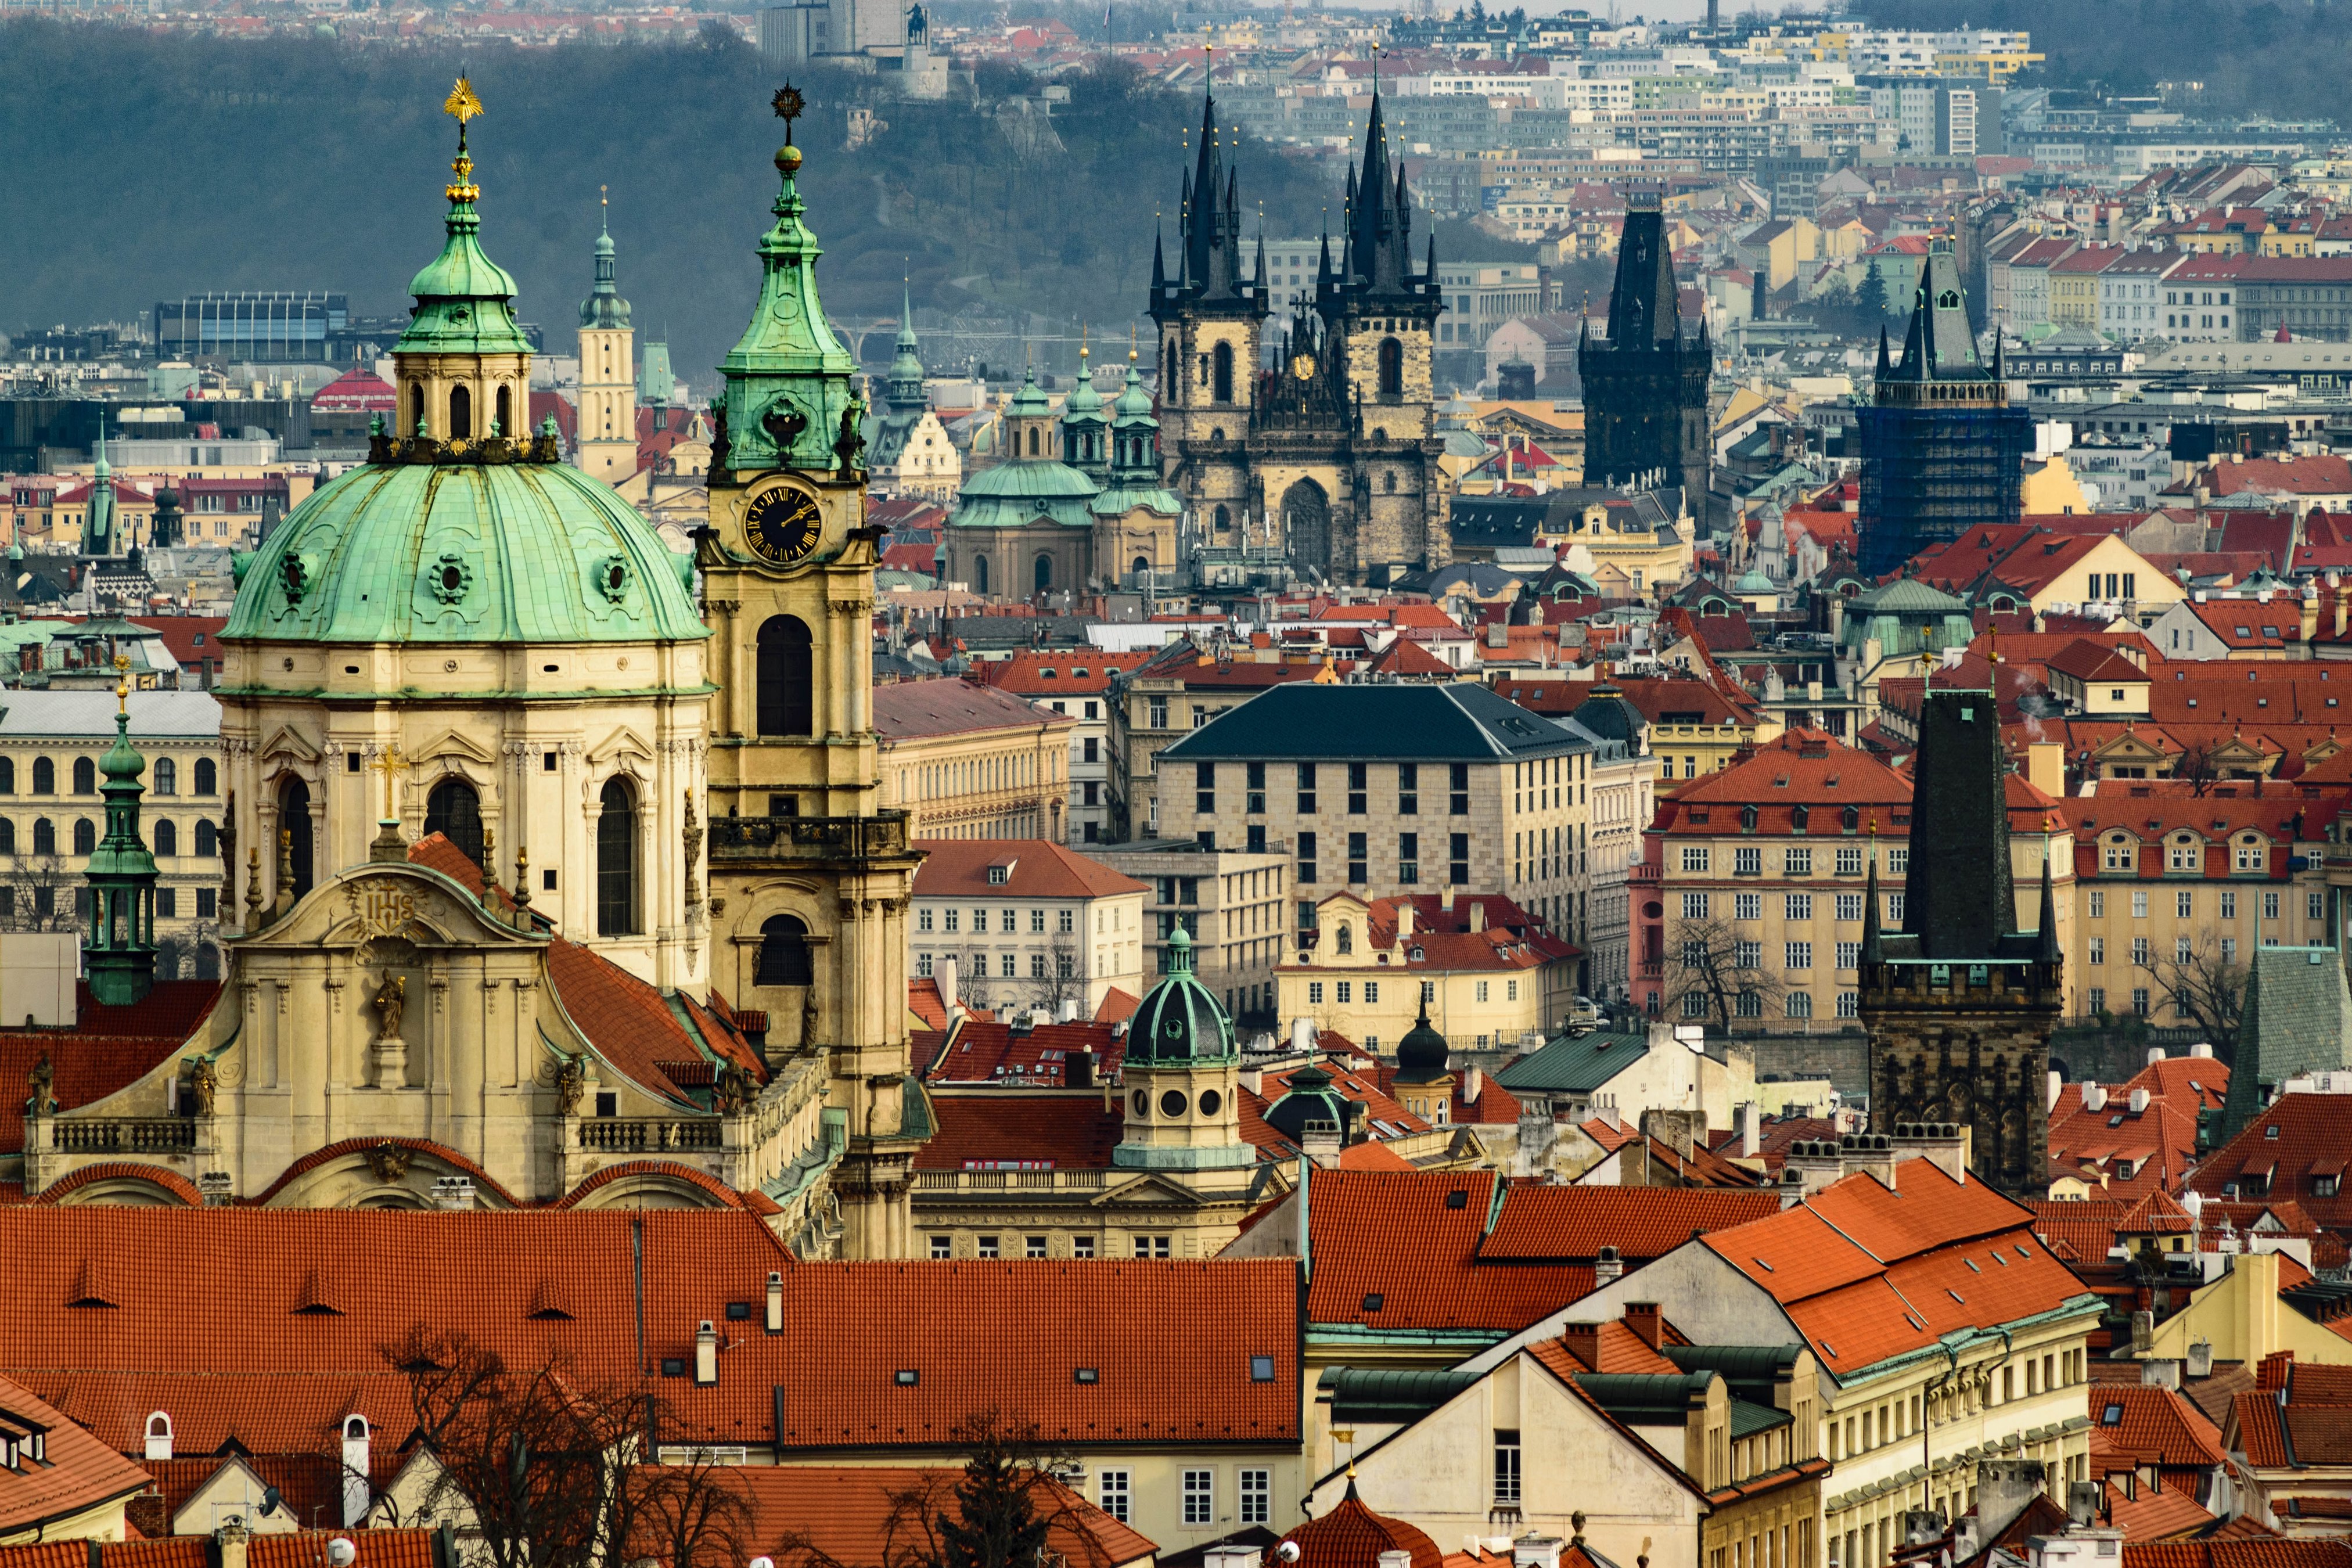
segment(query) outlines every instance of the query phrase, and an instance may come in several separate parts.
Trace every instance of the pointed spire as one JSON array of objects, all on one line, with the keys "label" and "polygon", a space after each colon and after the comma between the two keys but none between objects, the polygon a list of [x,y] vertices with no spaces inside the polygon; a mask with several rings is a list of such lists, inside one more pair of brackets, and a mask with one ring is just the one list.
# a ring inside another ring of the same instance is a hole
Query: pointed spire
[{"label": "pointed spire", "polygon": [[1151,289],[1151,302],[1156,306],[1163,297],[1166,288],[1166,274],[1162,237],[1156,225],[1152,265]]},{"label": "pointed spire", "polygon": [[100,761],[106,829],[85,868],[91,906],[84,954],[89,988],[96,1001],[111,1005],[129,1005],[146,998],[153,985],[155,952],[154,910],[157,868],[140,833],[140,802],[144,760],[128,740],[128,656],[117,654],[118,737]]},{"label": "pointed spire", "polygon": [[591,293],[580,306],[580,326],[586,330],[625,330],[631,326],[630,304],[617,293],[614,247],[609,232],[609,197],[605,187],[600,185],[600,233],[593,247],[593,285]]},{"label": "pointed spire", "polygon": [[1258,300],[1263,300],[1269,296],[1269,283],[1266,257],[1262,228],[1256,243],[1254,279],[1254,293]]},{"label": "pointed spire", "polygon": [[1891,375],[1890,344],[1885,324],[1882,322],[1879,341],[1876,373],[1881,379]]},{"label": "pointed spire", "polygon": [[2063,961],[2058,942],[2057,925],[2050,855],[2046,840],[2042,870],[2036,949],[2036,961],[2041,963],[2054,964]]},{"label": "pointed spire", "polygon": [[1876,825],[1874,816],[1871,823],[1872,844],[1869,852],[1865,889],[1865,908],[1859,961],[1866,964],[1883,963],[1883,946],[1880,920],[1880,902],[1877,876],[1878,869],[1875,842]]}]

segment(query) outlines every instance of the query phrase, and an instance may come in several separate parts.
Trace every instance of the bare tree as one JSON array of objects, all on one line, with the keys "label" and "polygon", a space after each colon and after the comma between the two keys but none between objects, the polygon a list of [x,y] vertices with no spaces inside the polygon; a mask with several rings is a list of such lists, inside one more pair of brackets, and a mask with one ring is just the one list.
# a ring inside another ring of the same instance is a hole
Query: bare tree
[{"label": "bare tree", "polygon": [[2135,966],[2151,976],[2172,1001],[2178,1015],[2205,1030],[2212,1041],[2225,1045],[2236,1040],[2249,974],[2248,965],[2223,953],[2218,942],[2209,939],[2189,949],[2185,957],[2156,958]]},{"label": "bare tree", "polygon": [[[1779,972],[1765,967],[1761,942],[1744,939],[1732,921],[1717,917],[1679,921],[1664,957],[1667,974],[1666,997],[1675,1017],[1709,1021],[1728,1034],[1738,1017],[1760,1017],[1764,1003],[1780,996],[1787,988]],[[1698,1010],[1693,1012],[1687,998],[1704,999]]]},{"label": "bare tree", "polygon": [[57,853],[19,855],[0,870],[0,929],[26,931],[77,930],[80,924],[75,891],[82,885],[81,873]]},{"label": "bare tree", "polygon": [[418,1329],[381,1348],[385,1360],[407,1377],[416,1438],[436,1467],[416,1506],[423,1515],[462,1521],[488,1568],[598,1568],[610,1562],[657,1557],[669,1568],[730,1568],[741,1563],[750,1529],[749,1503],[738,1489],[726,1484],[709,1454],[691,1455],[678,1466],[650,1464],[659,1402],[625,1379],[596,1384],[582,1379],[560,1352],[527,1366],[509,1365],[497,1351],[459,1333]]},{"label": "bare tree", "polygon": [[1083,973],[1083,958],[1075,935],[1067,932],[1055,934],[1045,954],[1045,963],[1042,974],[1034,969],[1026,983],[1028,999],[1032,1006],[1045,1009],[1057,1016],[1064,1001],[1071,1000],[1084,1001],[1088,984]]},{"label": "bare tree", "polygon": [[992,1408],[966,1416],[952,1431],[951,1439],[965,1456],[961,1470],[916,1470],[909,1484],[891,1492],[882,1537],[872,1558],[846,1562],[817,1547],[804,1535],[787,1537],[775,1554],[781,1568],[1108,1568],[1110,1559],[1097,1531],[1103,1516],[1056,1478],[1084,1468],[1074,1451],[1048,1442],[1034,1423]]},{"label": "bare tree", "polygon": [[2190,784],[2192,799],[2206,796],[2220,776],[2209,747],[2200,742],[2189,744],[2177,758],[2169,776],[2175,782]]}]

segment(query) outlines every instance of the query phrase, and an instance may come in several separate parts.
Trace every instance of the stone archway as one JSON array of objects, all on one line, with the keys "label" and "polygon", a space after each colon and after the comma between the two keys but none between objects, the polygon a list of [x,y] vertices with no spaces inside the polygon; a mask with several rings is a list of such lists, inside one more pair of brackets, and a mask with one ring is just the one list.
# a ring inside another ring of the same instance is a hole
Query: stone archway
[{"label": "stone archway", "polygon": [[1293,565],[1303,572],[1310,566],[1330,574],[1330,500],[1321,486],[1312,479],[1301,478],[1284,491],[1280,504],[1287,553]]}]

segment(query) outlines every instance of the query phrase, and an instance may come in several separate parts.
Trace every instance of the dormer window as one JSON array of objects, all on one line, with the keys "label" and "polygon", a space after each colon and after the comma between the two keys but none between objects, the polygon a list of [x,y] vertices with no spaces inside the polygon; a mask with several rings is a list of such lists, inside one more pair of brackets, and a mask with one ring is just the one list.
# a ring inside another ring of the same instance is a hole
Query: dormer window
[{"label": "dormer window", "polygon": [[987,883],[992,886],[1003,886],[1007,883],[1009,868],[999,866],[992,866],[987,868]]}]

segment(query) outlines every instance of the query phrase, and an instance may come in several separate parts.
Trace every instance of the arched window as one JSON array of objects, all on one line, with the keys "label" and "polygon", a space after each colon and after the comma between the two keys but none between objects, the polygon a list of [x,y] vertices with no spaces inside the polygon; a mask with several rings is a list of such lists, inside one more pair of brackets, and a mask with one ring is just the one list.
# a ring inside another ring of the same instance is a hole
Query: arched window
[{"label": "arched window", "polygon": [[346,1417],[343,1426],[343,1438],[349,1442],[367,1442],[370,1438],[370,1428],[364,1415],[354,1414]]},{"label": "arched window", "polygon": [[814,735],[814,660],[812,634],[806,624],[793,616],[776,616],[762,623],[757,637],[756,678],[757,732],[762,735],[800,736]]},{"label": "arched window", "polygon": [[172,759],[167,757],[157,760],[152,772],[152,794],[162,797],[177,795],[176,763]]},{"label": "arched window", "polygon": [[37,856],[53,856],[57,849],[55,824],[49,819],[42,816],[34,822],[32,835],[32,852]]},{"label": "arched window", "polygon": [[1041,553],[1035,560],[1034,570],[1034,585],[1036,591],[1043,592],[1050,588],[1052,580],[1052,563],[1050,556]]},{"label": "arched window", "polygon": [[194,830],[194,852],[199,857],[215,857],[218,853],[218,832],[213,822],[207,818],[198,818]]},{"label": "arched window", "polygon": [[313,887],[311,797],[307,783],[299,777],[288,777],[280,787],[278,822],[280,855],[290,860],[291,873],[289,889],[297,900],[306,895]]},{"label": "arched window", "polygon": [[454,438],[469,438],[472,433],[472,417],[470,392],[467,386],[460,385],[452,389],[449,401],[449,434]]},{"label": "arched window", "polygon": [[14,795],[16,792],[16,768],[13,758],[0,757],[0,795]]},{"label": "arched window", "polygon": [[78,795],[95,794],[97,787],[95,763],[89,757],[80,757],[74,761],[72,772],[72,784],[73,793]]},{"label": "arched window", "polygon": [[437,782],[428,795],[424,827],[425,834],[440,833],[478,867],[483,859],[483,827],[477,792],[463,779],[449,777]]},{"label": "arched window", "polygon": [[1040,433],[1036,427],[1033,426],[1027,430],[1026,444],[1027,456],[1034,458],[1041,455]]},{"label": "arched window", "polygon": [[985,556],[975,557],[973,563],[973,588],[976,593],[985,595],[990,591],[989,579],[989,564]]},{"label": "arched window", "polygon": [[85,857],[93,854],[97,847],[97,833],[95,825],[89,818],[76,818],[73,828],[73,852],[78,857]]},{"label": "arched window", "polygon": [[1234,370],[1233,348],[1229,342],[1219,342],[1214,347],[1212,356],[1213,401],[1221,404],[1231,404],[1234,400]]},{"label": "arched window", "polygon": [[152,827],[152,851],[156,856],[173,857],[178,854],[176,823],[167,818],[156,820]]},{"label": "arched window", "polygon": [[762,924],[761,948],[755,984],[763,986],[806,986],[813,984],[813,971],[804,922],[793,916],[786,914],[771,917]]},{"label": "arched window", "polygon": [[210,796],[217,792],[217,770],[213,759],[201,758],[195,763],[194,793],[200,796]]},{"label": "arched window", "polygon": [[514,433],[514,426],[512,422],[511,390],[509,386],[502,384],[498,388],[496,399],[496,434],[510,436]]},{"label": "arched window", "polygon": [[35,759],[32,771],[32,793],[36,795],[54,795],[56,791],[56,778],[54,760],[45,756]]},{"label": "arched window", "polygon": [[410,413],[409,426],[407,430],[396,434],[408,435],[421,434],[425,423],[425,395],[422,384],[413,384],[410,389]]},{"label": "arched window", "polygon": [[1131,564],[1131,571],[1139,577],[1151,571],[1151,563],[1148,556],[1137,555]]},{"label": "arched window", "polygon": [[1401,396],[1402,392],[1403,350],[1400,341],[1392,336],[1383,339],[1378,349],[1378,376],[1380,395],[1384,397]]},{"label": "arched window", "polygon": [[609,937],[635,934],[638,929],[637,862],[637,829],[634,792],[626,781],[616,777],[607,782],[601,794],[599,816],[596,826],[597,883],[597,927],[599,935]]}]

